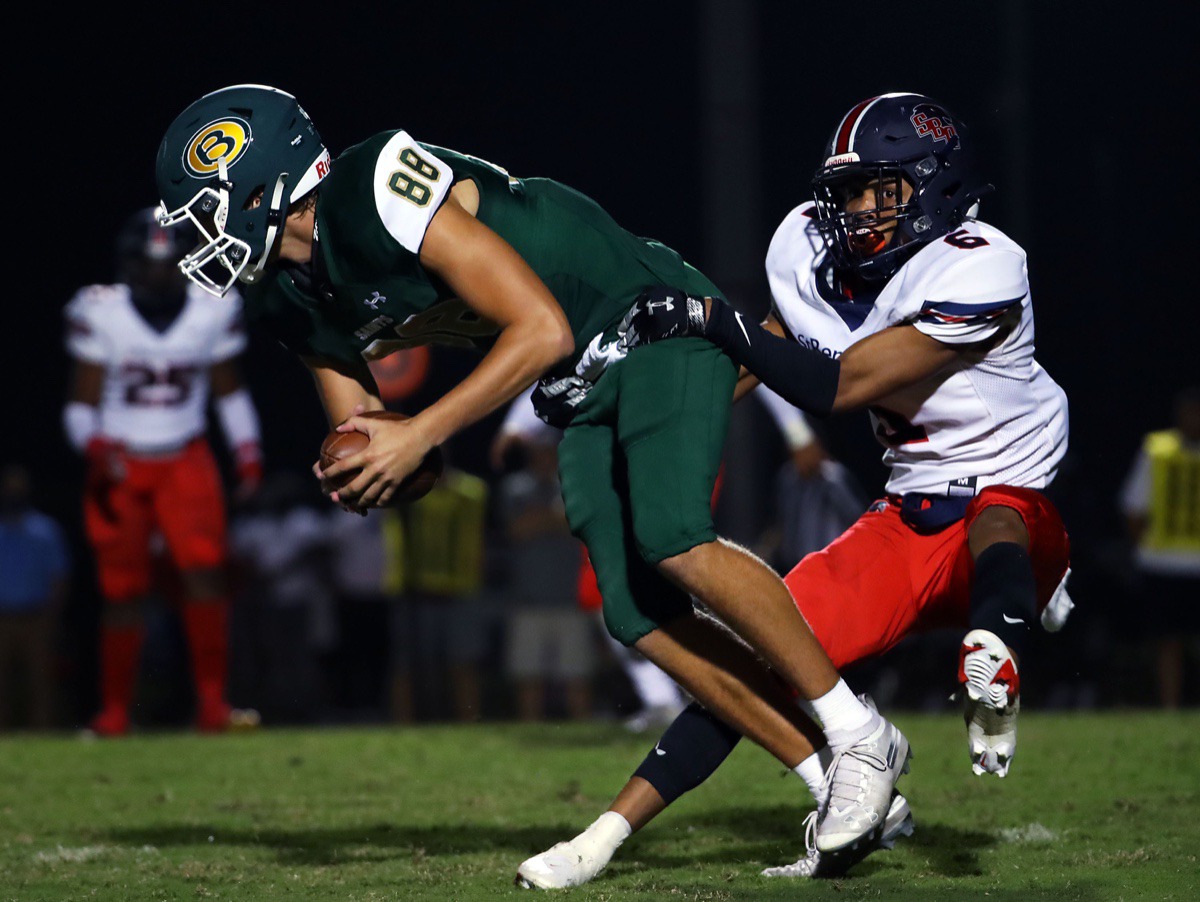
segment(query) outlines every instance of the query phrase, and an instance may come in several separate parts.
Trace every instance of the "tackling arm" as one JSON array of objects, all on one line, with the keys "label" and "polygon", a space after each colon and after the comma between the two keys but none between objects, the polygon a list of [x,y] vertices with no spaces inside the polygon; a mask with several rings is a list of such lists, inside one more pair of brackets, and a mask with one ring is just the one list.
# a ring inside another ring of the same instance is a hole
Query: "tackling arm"
[{"label": "tackling arm", "polygon": [[837,360],[784,338],[776,331],[748,321],[722,301],[709,300],[705,336],[724,349],[731,358],[792,404],[817,415],[854,410],[874,403],[906,386],[915,384],[953,365],[965,351],[963,347],[944,344],[907,325],[889,328],[869,336],[850,346]]}]

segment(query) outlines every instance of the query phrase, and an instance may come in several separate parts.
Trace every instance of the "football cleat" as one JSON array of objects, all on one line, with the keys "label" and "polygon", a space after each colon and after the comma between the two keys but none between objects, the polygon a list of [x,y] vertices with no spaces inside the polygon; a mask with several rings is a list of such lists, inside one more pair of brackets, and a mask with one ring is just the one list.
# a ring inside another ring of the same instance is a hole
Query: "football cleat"
[{"label": "football cleat", "polygon": [[815,837],[818,811],[810,812],[805,821],[806,856],[791,865],[766,868],[761,872],[762,876],[773,877],[823,879],[843,876],[849,869],[875,851],[891,849],[900,837],[913,835],[914,821],[907,800],[897,792],[893,796],[881,833],[875,843],[857,843],[854,848],[835,853],[821,853],[816,846]]},{"label": "football cleat", "polygon": [[973,701],[982,701],[999,711],[1014,703],[1019,695],[1019,677],[1016,663],[1010,651],[1001,639],[993,633],[984,629],[973,629],[966,635],[960,648],[959,658],[958,681],[964,687],[966,696]]},{"label": "football cleat", "polygon": [[234,708],[223,702],[203,703],[199,709],[196,720],[196,728],[201,733],[222,733],[228,731],[249,731],[257,728],[261,722],[261,717],[256,710],[249,708],[242,709]]},{"label": "football cleat", "polygon": [[819,852],[828,853],[856,849],[861,845],[871,846],[879,841],[898,778],[909,770],[910,748],[906,737],[892,724],[881,716],[877,716],[877,724],[866,735],[844,747],[836,753],[826,778],[830,792],[827,810],[817,821],[815,845]]},{"label": "football cleat", "polygon": [[519,867],[514,883],[522,889],[563,889],[582,885],[589,882],[603,870],[616,850],[630,834],[630,827],[622,816],[613,812],[607,812],[582,833],[569,841],[557,843],[548,850],[524,861]]},{"label": "football cleat", "polygon": [[960,649],[958,678],[962,688],[961,697],[973,772],[977,775],[992,773],[1000,777],[1006,776],[1015,753],[1016,741],[1016,721],[1019,710],[1019,673],[1011,652],[999,637],[987,630],[975,629],[967,634]]},{"label": "football cleat", "polygon": [[120,707],[106,707],[94,716],[82,733],[87,737],[111,738],[124,736],[129,733],[131,724],[128,712]]},{"label": "football cleat", "polygon": [[1015,753],[1016,741],[1016,722],[1019,711],[1019,697],[1010,705],[998,711],[982,701],[974,701],[964,696],[964,719],[967,725],[969,749],[974,775],[993,773],[1002,778],[1006,776]]}]

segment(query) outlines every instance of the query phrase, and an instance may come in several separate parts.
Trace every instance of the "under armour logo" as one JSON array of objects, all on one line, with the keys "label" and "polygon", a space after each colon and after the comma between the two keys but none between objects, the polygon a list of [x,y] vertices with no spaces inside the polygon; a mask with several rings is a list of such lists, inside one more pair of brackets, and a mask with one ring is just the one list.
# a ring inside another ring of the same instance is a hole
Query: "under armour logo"
[{"label": "under armour logo", "polygon": [[657,308],[661,308],[667,311],[674,311],[673,297],[668,297],[663,301],[649,301],[646,308],[652,311]]},{"label": "under armour logo", "polygon": [[364,299],[363,303],[373,309],[377,309],[379,305],[387,300],[386,296],[381,296],[378,291],[374,291],[371,298]]}]

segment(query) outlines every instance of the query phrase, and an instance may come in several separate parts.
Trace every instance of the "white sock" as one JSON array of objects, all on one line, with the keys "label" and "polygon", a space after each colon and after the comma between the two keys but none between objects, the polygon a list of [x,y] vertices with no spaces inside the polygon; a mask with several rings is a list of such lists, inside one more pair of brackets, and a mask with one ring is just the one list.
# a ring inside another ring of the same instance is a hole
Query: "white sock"
[{"label": "white sock", "polygon": [[571,841],[581,853],[594,856],[602,854],[607,860],[632,832],[631,827],[627,820],[617,812],[607,811]]},{"label": "white sock", "polygon": [[792,769],[807,785],[814,798],[818,804],[822,803],[827,792],[825,781],[825,774],[826,766],[821,763],[819,753],[813,753],[802,761]]},{"label": "white sock", "polygon": [[874,721],[876,715],[855,696],[843,679],[839,679],[837,683],[828,693],[811,701],[813,708],[820,720],[827,737],[831,734],[846,735],[861,732],[861,728]]},{"label": "white sock", "polygon": [[821,725],[820,719],[816,713],[815,709],[812,702],[798,697],[796,701],[798,707],[811,719],[819,725]]}]

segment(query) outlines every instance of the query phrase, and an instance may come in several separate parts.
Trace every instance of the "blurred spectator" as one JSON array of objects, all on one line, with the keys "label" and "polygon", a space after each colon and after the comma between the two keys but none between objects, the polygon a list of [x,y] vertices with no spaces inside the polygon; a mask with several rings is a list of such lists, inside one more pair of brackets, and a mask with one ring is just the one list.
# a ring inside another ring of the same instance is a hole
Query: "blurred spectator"
[{"label": "blurred spectator", "polygon": [[753,394],[768,410],[783,436],[789,453],[788,459],[780,469],[776,481],[776,525],[762,541],[764,555],[777,570],[785,574],[806,555],[825,547],[849,528],[867,507],[867,499],[848,469],[830,456],[802,412],[761,384]]},{"label": "blurred spectator", "polygon": [[500,516],[504,524],[510,559],[509,590],[513,607],[510,619],[506,657],[508,674],[516,680],[518,717],[527,721],[544,719],[547,713],[547,691],[551,681],[558,681],[565,691],[567,712],[572,719],[585,719],[592,714],[592,680],[594,669],[593,621],[579,609],[577,595],[581,549],[567,523],[557,472],[557,431],[537,430],[526,438],[526,467],[503,478],[500,485]]},{"label": "blurred spectator", "polygon": [[595,619],[600,633],[634,690],[640,703],[640,709],[625,720],[626,729],[639,733],[664,728],[671,723],[686,706],[689,698],[672,678],[632,646],[626,646],[611,636],[603,622],[602,601],[595,573],[587,556],[586,549],[580,542],[580,564],[577,585],[580,608]]},{"label": "blurred spectator", "polygon": [[[579,563],[576,592],[579,607],[596,623],[602,639],[631,686],[641,707],[624,722],[631,731],[642,732],[668,725],[687,703],[686,696],[673,679],[631,646],[626,646],[611,636],[603,620],[602,601],[595,574],[583,544],[579,543]],[[490,448],[492,466],[499,472],[523,464],[529,447],[540,442],[555,442],[560,435],[560,431],[543,423],[535,414],[530,398],[532,389],[513,401]]]},{"label": "blurred spectator", "polygon": [[410,723],[418,718],[421,701],[427,698],[440,715],[440,689],[447,683],[439,675],[446,673],[451,691],[450,706],[457,721],[472,721],[482,717],[483,693],[481,666],[486,653],[489,629],[493,619],[482,598],[488,487],[484,481],[452,466],[447,459],[442,477],[428,494],[414,503],[389,511],[383,523],[391,568],[386,583],[389,593],[399,596],[392,606],[391,653],[391,704],[393,720]]},{"label": "blurred spectator", "polygon": [[389,609],[392,600],[387,591],[389,563],[385,538],[386,520],[395,513],[384,509],[368,509],[366,516],[352,516],[334,507],[329,514],[330,577],[337,611],[337,645],[330,659],[329,680],[333,703],[340,710],[353,715],[375,716],[384,713],[387,679]]},{"label": "blurred spectator", "polygon": [[0,473],[0,589],[0,730],[8,729],[14,721],[15,708],[24,707],[29,725],[37,729],[49,729],[54,721],[53,654],[59,617],[66,594],[70,569],[69,551],[62,529],[52,518],[32,508],[32,480],[25,466],[8,465]]},{"label": "blurred spectator", "polygon": [[1183,700],[1185,640],[1200,634],[1200,385],[1182,390],[1175,398],[1172,428],[1147,434],[1121,489],[1120,506],[1125,516],[1129,538],[1134,545],[1141,600],[1139,619],[1155,644],[1157,689],[1160,706],[1177,709]]},{"label": "blurred spectator", "polygon": [[246,646],[244,690],[254,697],[264,716],[271,720],[310,722],[322,716],[327,699],[319,658],[333,649],[336,633],[333,599],[329,588],[328,557],[329,525],[324,507],[327,503],[312,477],[289,471],[269,473],[256,497],[234,517],[230,541],[240,577],[239,620],[237,635]]},{"label": "blurred spectator", "polygon": [[153,591],[151,541],[159,533],[179,574],[180,612],[188,641],[195,698],[195,724],[202,731],[221,731],[242,721],[226,700],[229,630],[229,598],[224,487],[206,436],[210,393],[237,471],[239,498],[253,493],[261,476],[258,415],[236,363],[247,342],[241,323],[241,300],[235,291],[218,300],[187,284],[176,265],[194,237],[186,231],[161,229],[149,207],[129,218],[116,239],[117,283],[82,287],[66,307],[67,348],[74,361],[73,385],[62,415],[67,438],[87,464],[83,502],[86,531],[93,550],[104,607],[100,630],[100,709],[89,725],[96,734],[114,737],[128,732],[145,629],[143,611]]}]

